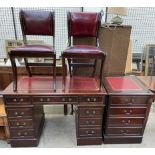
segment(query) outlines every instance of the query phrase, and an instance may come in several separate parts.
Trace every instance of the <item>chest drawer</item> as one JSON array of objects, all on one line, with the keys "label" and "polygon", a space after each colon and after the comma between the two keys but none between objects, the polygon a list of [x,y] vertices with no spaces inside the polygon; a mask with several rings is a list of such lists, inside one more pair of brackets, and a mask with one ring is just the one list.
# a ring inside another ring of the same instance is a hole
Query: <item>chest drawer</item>
[{"label": "chest drawer", "polygon": [[92,129],[86,128],[80,128],[79,131],[79,135],[77,136],[84,137],[82,136],[89,137],[97,137],[101,136],[101,129],[99,128],[90,128]]},{"label": "chest drawer", "polygon": [[120,136],[127,135],[142,135],[143,129],[141,128],[136,128],[138,127],[134,128],[108,128],[106,133],[108,134],[106,135],[122,135]]},{"label": "chest drawer", "polygon": [[85,97],[80,97],[79,100],[79,102],[84,102],[84,103],[88,102],[88,103],[92,102],[97,103],[95,102],[99,102],[103,103],[104,99],[104,97],[99,96],[101,97],[95,96],[83,96]]},{"label": "chest drawer", "polygon": [[102,117],[103,113],[103,108],[96,108],[90,107],[92,108],[79,108],[78,111],[79,117]]},{"label": "chest drawer", "polygon": [[31,118],[33,113],[32,110],[32,108],[7,108],[6,112],[7,110],[7,114],[8,118]]},{"label": "chest drawer", "polygon": [[52,102],[57,103],[69,103],[67,102],[73,103],[78,102],[78,98],[76,96],[72,97],[74,96],[70,97],[63,96],[65,97],[61,96],[51,96],[53,97],[45,96],[41,96],[43,97],[37,96],[39,97],[35,96],[37,97],[33,97],[33,102],[36,103],[43,103],[41,102],[48,103]]},{"label": "chest drawer", "polygon": [[122,118],[116,118],[118,117],[114,118],[113,117],[109,118],[109,126],[142,126],[144,122],[144,118],[143,117],[131,118],[124,118],[126,117]]},{"label": "chest drawer", "polygon": [[80,118],[79,121],[79,125],[82,126],[88,127],[95,126],[101,126],[102,124],[102,119],[98,118]]},{"label": "chest drawer", "polygon": [[12,138],[33,138],[34,136],[34,130],[32,129],[25,129],[27,130],[22,129],[20,130],[10,130],[11,139]]},{"label": "chest drawer", "polygon": [[33,126],[33,124],[32,119],[21,119],[23,120],[17,119],[19,120],[10,120],[9,123],[10,128],[32,128]]},{"label": "chest drawer", "polygon": [[31,98],[28,96],[8,96],[10,97],[5,97],[5,102],[7,105],[14,104],[31,104]]},{"label": "chest drawer", "polygon": [[110,99],[110,104],[113,105],[120,105],[118,104],[127,105],[146,105],[149,98],[148,96],[112,96]]},{"label": "chest drawer", "polygon": [[109,111],[109,115],[111,116],[114,115],[119,116],[117,115],[132,116],[144,116],[146,112],[147,108],[145,107],[122,107],[124,108],[120,107],[110,107]]}]

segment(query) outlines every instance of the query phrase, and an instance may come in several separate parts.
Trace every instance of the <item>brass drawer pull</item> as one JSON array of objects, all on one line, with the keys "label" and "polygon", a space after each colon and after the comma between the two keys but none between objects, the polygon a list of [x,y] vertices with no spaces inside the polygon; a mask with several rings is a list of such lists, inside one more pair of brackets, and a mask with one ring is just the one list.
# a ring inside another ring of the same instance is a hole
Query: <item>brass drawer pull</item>
[{"label": "brass drawer pull", "polygon": [[86,134],[90,136],[94,134],[95,132],[93,129],[92,131],[88,132],[90,131],[86,131]]},{"label": "brass drawer pull", "polygon": [[19,136],[21,136],[21,133],[19,132],[16,134]]},{"label": "brass drawer pull", "polygon": [[17,99],[13,99],[13,102],[17,102]]},{"label": "brass drawer pull", "polygon": [[69,98],[69,102],[73,101],[72,100],[72,98]]},{"label": "brass drawer pull", "polygon": [[24,136],[28,135],[28,133],[26,132],[24,132]]},{"label": "brass drawer pull", "polygon": [[47,98],[47,102],[51,101],[50,100],[50,98]]},{"label": "brass drawer pull", "polygon": [[65,102],[65,98],[62,98],[62,101]]},{"label": "brass drawer pull", "polygon": [[43,98],[40,98],[41,103],[43,100]]},{"label": "brass drawer pull", "polygon": [[127,124],[128,124],[132,121],[130,120],[122,120],[122,123]]},{"label": "brass drawer pull", "polygon": [[90,98],[87,98],[87,101],[90,102]]},{"label": "brass drawer pull", "polygon": [[132,113],[133,111],[131,108],[128,112],[125,108],[124,113],[128,115]]},{"label": "brass drawer pull", "polygon": [[22,98],[21,97],[20,102],[23,102],[25,100]]},{"label": "brass drawer pull", "polygon": [[93,114],[96,114],[96,112],[97,111],[93,110]]},{"label": "brass drawer pull", "polygon": [[95,102],[98,100],[95,98],[92,100]]},{"label": "brass drawer pull", "polygon": [[89,121],[87,119],[86,124],[89,124]]},{"label": "brass drawer pull", "polygon": [[89,114],[90,113],[89,110],[86,110],[86,114]]},{"label": "brass drawer pull", "polygon": [[92,122],[91,120],[91,124],[95,124],[95,123],[94,119]]}]

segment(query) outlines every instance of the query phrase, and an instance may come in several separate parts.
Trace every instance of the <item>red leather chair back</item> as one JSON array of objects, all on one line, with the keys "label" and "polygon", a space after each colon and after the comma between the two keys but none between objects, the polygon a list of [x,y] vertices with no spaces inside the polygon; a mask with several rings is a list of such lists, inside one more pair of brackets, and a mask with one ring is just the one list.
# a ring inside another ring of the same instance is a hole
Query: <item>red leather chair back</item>
[{"label": "red leather chair back", "polygon": [[21,10],[20,13],[20,18],[21,26],[23,34],[24,35],[45,35],[54,36],[54,12],[44,11],[38,11],[34,10],[36,11],[28,10]]},{"label": "red leather chair back", "polygon": [[101,21],[101,14],[99,13],[94,13],[78,12],[68,12],[68,17],[67,15],[68,21],[68,34],[69,36],[78,37],[83,37],[81,36],[88,37],[97,37],[98,35],[99,28]]}]

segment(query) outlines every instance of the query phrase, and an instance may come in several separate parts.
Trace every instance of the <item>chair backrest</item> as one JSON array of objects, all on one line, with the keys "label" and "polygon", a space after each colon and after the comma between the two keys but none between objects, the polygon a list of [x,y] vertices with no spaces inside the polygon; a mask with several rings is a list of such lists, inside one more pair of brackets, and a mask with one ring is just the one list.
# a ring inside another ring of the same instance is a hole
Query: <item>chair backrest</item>
[{"label": "chair backrest", "polygon": [[54,12],[46,11],[30,10],[21,10],[19,16],[20,14],[20,20],[22,32],[23,34],[23,38],[27,39],[26,38],[25,35],[40,35],[53,36],[54,38],[54,26],[55,28]]},{"label": "chair backrest", "polygon": [[73,37],[95,37],[96,39],[97,40],[99,32],[99,28],[101,23],[101,13],[97,13],[83,12],[68,12],[67,16],[68,22],[68,35],[69,41],[71,41],[70,38]]}]

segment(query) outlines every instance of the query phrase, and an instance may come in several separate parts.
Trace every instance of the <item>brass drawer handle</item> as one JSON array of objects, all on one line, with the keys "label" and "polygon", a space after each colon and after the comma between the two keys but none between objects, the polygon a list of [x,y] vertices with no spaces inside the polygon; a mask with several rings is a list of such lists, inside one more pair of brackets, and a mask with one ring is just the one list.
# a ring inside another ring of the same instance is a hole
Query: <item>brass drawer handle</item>
[{"label": "brass drawer handle", "polygon": [[23,102],[25,100],[22,98],[21,97],[20,102]]},{"label": "brass drawer handle", "polygon": [[87,101],[90,102],[90,98],[87,98]]},{"label": "brass drawer handle", "polygon": [[29,134],[26,132],[24,132],[24,136],[27,136]]},{"label": "brass drawer handle", "polygon": [[93,114],[96,114],[96,112],[97,111],[93,110]]},{"label": "brass drawer handle", "polygon": [[96,132],[93,130],[92,131],[88,132],[90,131],[86,131],[86,134],[90,136]]},{"label": "brass drawer handle", "polygon": [[91,120],[91,124],[95,124],[95,123],[94,119],[92,122]]},{"label": "brass drawer handle", "polygon": [[50,100],[50,98],[47,98],[47,102],[51,101]]},{"label": "brass drawer handle", "polygon": [[43,100],[43,98],[40,98],[41,103]]},{"label": "brass drawer handle", "polygon": [[13,99],[13,102],[17,102],[17,99]]},{"label": "brass drawer handle", "polygon": [[86,124],[89,124],[89,121],[87,119]]},{"label": "brass drawer handle", "polygon": [[62,101],[65,102],[65,98],[62,98]]},{"label": "brass drawer handle", "polygon": [[72,100],[72,98],[69,98],[69,102],[73,101]]},{"label": "brass drawer handle", "polygon": [[89,110],[86,110],[86,114],[89,114],[90,113]]},{"label": "brass drawer handle", "polygon": [[98,100],[95,98],[92,100],[95,102]]},{"label": "brass drawer handle", "polygon": [[134,104],[135,100],[136,99],[131,99],[131,103],[132,101]]},{"label": "brass drawer handle", "polygon": [[127,124],[128,124],[132,121],[130,120],[129,120],[125,121],[127,120],[122,120],[122,123]]},{"label": "brass drawer handle", "polygon": [[19,136],[21,136],[21,133],[19,132],[16,134]]},{"label": "brass drawer handle", "polygon": [[131,108],[128,112],[125,108],[124,113],[128,115],[132,113],[133,111]]}]

